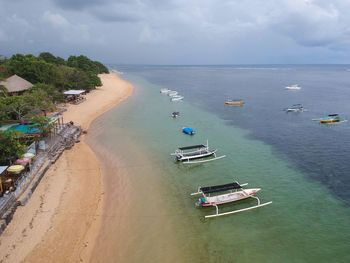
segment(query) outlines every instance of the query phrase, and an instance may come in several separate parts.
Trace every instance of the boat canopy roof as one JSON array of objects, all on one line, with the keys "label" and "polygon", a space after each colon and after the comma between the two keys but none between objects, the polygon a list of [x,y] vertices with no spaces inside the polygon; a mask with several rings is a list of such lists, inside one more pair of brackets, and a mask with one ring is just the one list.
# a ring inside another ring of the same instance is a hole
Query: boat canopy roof
[{"label": "boat canopy roof", "polygon": [[200,187],[200,191],[201,191],[205,194],[219,192],[243,188],[236,182],[231,183],[227,184],[219,185],[204,187]]},{"label": "boat canopy roof", "polygon": [[182,147],[177,148],[180,150],[186,150],[195,149],[202,148],[206,148],[206,146],[202,144],[198,145],[197,145]]},{"label": "boat canopy roof", "polygon": [[332,117],[334,117],[340,115],[338,114],[330,114],[327,116]]}]

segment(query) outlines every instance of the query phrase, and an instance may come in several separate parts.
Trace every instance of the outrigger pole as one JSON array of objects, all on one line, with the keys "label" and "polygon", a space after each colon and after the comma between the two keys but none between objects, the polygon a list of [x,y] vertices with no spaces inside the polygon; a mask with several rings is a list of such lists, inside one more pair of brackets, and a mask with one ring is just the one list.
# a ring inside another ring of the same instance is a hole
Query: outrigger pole
[{"label": "outrigger pole", "polygon": [[222,216],[229,215],[250,210],[261,207],[268,205],[272,203],[272,201],[261,204],[260,205],[260,201],[258,197],[250,196],[257,199],[258,201],[258,205],[242,209],[231,211],[229,212],[219,213],[219,210],[217,205],[213,205],[216,209],[216,214],[210,215],[205,216],[205,218],[210,218]]}]

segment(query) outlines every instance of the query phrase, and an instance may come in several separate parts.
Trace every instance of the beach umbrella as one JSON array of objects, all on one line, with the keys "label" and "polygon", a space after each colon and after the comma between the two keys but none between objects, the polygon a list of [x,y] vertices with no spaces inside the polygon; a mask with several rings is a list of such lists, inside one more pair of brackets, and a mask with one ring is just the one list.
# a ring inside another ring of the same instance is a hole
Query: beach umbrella
[{"label": "beach umbrella", "polygon": [[23,155],[24,158],[28,158],[33,159],[35,156],[36,155],[30,152],[28,152]]},{"label": "beach umbrella", "polygon": [[17,174],[24,170],[26,168],[22,165],[13,165],[8,168],[7,169],[8,172],[12,173]]},{"label": "beach umbrella", "polygon": [[22,157],[24,158],[18,159],[16,160],[15,163],[16,164],[25,166],[32,161],[31,160],[31,159],[27,157]]}]

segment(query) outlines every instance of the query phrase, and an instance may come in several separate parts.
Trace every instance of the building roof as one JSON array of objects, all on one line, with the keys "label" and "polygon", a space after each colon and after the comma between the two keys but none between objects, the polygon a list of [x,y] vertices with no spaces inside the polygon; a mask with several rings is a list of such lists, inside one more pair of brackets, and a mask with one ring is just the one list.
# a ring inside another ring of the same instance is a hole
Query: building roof
[{"label": "building roof", "polygon": [[26,80],[16,75],[14,75],[4,80],[6,81],[0,81],[0,85],[2,85],[6,88],[9,93],[18,92],[22,91],[27,90],[32,87],[33,87],[33,84]]},{"label": "building roof", "polygon": [[69,91],[65,91],[64,94],[67,95],[77,95],[81,94],[85,92],[85,90],[67,90]]}]

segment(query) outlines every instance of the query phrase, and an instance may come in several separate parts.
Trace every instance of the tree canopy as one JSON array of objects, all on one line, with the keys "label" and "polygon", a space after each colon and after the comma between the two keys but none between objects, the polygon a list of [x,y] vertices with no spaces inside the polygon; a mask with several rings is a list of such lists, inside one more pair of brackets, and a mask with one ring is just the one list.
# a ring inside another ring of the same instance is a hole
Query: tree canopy
[{"label": "tree canopy", "polygon": [[[0,56],[0,80],[5,79],[15,74],[31,82],[34,86],[20,95],[16,96],[9,96],[5,87],[0,85],[0,121],[4,122],[16,120],[21,121],[25,120],[32,122],[45,133],[50,129],[49,119],[45,117],[46,113],[55,109],[55,104],[64,101],[63,91],[71,89],[83,89],[89,91],[102,84],[98,74],[103,73],[108,73],[108,69],[100,62],[91,60],[87,57],[82,55],[78,56],[70,56],[67,61],[48,52],[41,52],[39,56],[18,54],[13,55],[10,59]],[[20,141],[20,136],[13,132],[0,132],[0,163],[8,163],[9,158],[20,157],[26,147]]]}]

